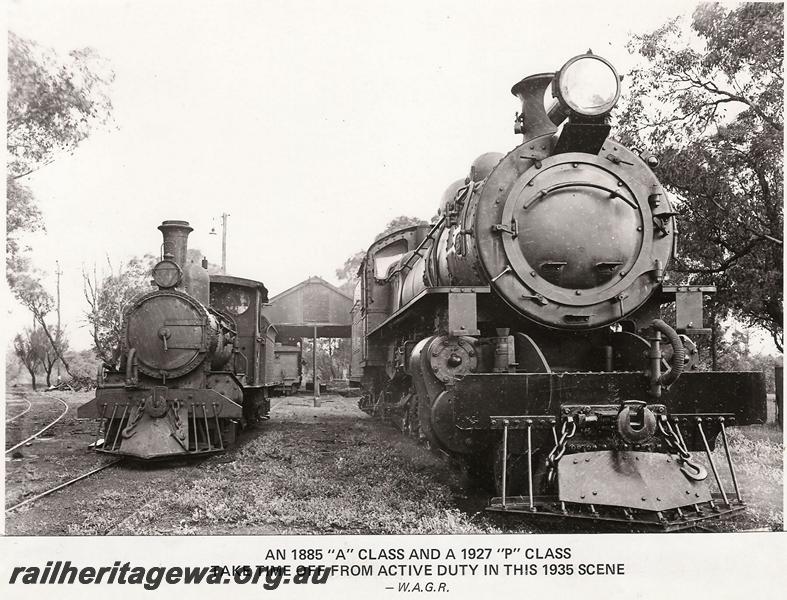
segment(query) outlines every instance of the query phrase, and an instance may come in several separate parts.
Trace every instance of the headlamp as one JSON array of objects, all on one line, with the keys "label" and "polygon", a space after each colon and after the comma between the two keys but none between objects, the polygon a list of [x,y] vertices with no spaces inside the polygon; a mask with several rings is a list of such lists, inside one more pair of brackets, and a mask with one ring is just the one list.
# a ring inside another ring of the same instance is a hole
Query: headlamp
[{"label": "headlamp", "polygon": [[584,54],[573,58],[563,65],[553,82],[553,94],[561,104],[576,114],[588,117],[602,116],[610,112],[617,102],[620,94],[620,79],[614,68],[607,60],[592,54]]},{"label": "headlamp", "polygon": [[170,288],[174,287],[180,282],[182,275],[182,271],[178,265],[172,260],[165,259],[156,264],[152,271],[152,276],[155,284],[160,288]]}]

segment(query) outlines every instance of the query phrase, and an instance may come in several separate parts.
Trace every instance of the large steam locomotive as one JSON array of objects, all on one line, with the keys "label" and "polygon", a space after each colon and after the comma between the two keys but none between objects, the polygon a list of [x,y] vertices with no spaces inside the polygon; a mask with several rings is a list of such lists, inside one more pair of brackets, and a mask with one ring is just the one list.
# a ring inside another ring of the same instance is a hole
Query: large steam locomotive
[{"label": "large steam locomotive", "polygon": [[126,308],[123,315],[120,359],[117,365],[103,365],[99,372],[96,397],[78,409],[78,417],[99,419],[99,427],[95,449],[101,452],[144,459],[217,453],[233,443],[239,427],[269,418],[270,393],[283,385],[294,386],[297,380],[279,367],[279,350],[289,355],[300,352],[298,348],[276,345],[276,328],[262,315],[262,308],[268,299],[267,288],[258,281],[223,275],[208,275],[206,260],[200,264],[187,259],[187,239],[192,229],[186,221],[164,221],[158,229],[163,233],[162,260],[153,268],[152,277],[156,289],[136,297]]},{"label": "large steam locomotive", "polygon": [[[764,421],[765,391],[762,373],[697,371],[697,348],[689,336],[703,335],[703,298],[714,288],[667,284],[665,274],[676,249],[675,208],[652,170],[659,162],[650,153],[631,150],[610,136],[608,117],[620,96],[620,78],[610,62],[590,53],[572,58],[557,72],[528,76],[511,88],[523,105],[514,127],[524,140],[506,155],[487,152],[473,162],[469,176],[452,184],[444,194],[435,225],[408,227],[375,241],[361,265],[353,315],[353,377],[363,386],[362,410],[394,421],[406,432],[425,438],[435,448],[466,461],[472,472],[489,478],[497,490],[490,510],[611,521],[674,531],[744,508],[727,445],[726,427]],[[713,453],[717,439],[724,445],[725,461]],[[547,91],[556,99],[546,106]],[[670,312],[672,325],[661,318]]]}]

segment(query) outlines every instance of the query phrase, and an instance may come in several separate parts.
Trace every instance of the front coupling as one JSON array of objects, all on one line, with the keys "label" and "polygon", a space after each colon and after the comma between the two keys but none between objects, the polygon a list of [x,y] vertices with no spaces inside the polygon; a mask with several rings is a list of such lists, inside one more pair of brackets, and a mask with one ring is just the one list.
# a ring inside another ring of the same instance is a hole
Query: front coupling
[{"label": "front coupling", "polygon": [[[617,430],[621,437],[627,442],[631,444],[639,444],[643,443],[652,437],[656,430],[657,424],[656,417],[652,411],[646,406],[646,402],[633,400],[624,402],[622,410],[619,412],[617,420]],[[641,416],[640,422],[633,423],[632,418],[637,410]]]}]

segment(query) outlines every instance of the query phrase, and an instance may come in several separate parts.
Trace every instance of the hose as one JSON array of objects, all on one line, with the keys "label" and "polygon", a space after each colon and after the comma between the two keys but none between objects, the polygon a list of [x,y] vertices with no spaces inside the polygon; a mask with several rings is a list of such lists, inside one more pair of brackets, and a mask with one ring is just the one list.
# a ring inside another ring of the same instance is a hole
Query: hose
[{"label": "hose", "polygon": [[658,383],[665,388],[670,387],[680,376],[684,370],[685,358],[685,349],[679,336],[674,329],[661,319],[657,319],[653,321],[653,327],[666,336],[673,349],[673,354],[670,363],[670,370],[660,376]]}]

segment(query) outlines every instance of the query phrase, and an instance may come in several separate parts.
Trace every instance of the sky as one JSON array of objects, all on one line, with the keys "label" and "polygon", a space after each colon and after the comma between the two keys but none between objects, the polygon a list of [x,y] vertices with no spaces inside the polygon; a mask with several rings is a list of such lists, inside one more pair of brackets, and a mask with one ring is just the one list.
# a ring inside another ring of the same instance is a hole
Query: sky
[{"label": "sky", "polygon": [[[695,6],[684,1],[658,2],[398,1],[352,0],[323,1],[11,0],[8,6],[8,29],[62,53],[89,45],[108,61],[117,76],[110,92],[114,106],[112,127],[95,132],[75,150],[26,178],[42,210],[48,231],[30,238],[35,266],[49,273],[45,280],[53,292],[56,259],[62,269],[62,317],[75,349],[89,347],[81,275],[82,267],[106,272],[107,258],[115,266],[136,255],[158,253],[162,237],[156,228],[164,219],[184,219],[195,228],[189,242],[215,264],[221,261],[221,235],[208,236],[211,226],[220,229],[220,215],[228,212],[227,272],[263,281],[273,295],[314,274],[336,284],[335,270],[352,254],[369,246],[388,221],[400,215],[431,218],[447,185],[466,174],[475,157],[487,151],[507,151],[518,143],[512,120],[518,107],[510,86],[528,74],[557,70],[568,58],[592,48],[625,74],[635,60],[624,47],[631,34],[651,31],[678,14],[690,14]],[[8,308],[9,337],[31,320],[22,307]]]}]

